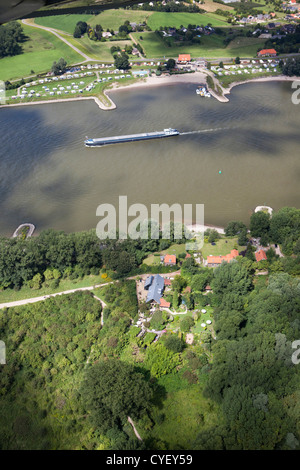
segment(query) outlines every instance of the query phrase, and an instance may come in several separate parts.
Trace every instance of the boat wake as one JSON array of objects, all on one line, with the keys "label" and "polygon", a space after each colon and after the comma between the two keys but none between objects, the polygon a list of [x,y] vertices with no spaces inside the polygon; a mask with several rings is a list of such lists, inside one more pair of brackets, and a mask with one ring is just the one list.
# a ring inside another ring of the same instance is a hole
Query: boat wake
[{"label": "boat wake", "polygon": [[211,132],[227,130],[231,130],[234,128],[227,128],[221,127],[223,128],[217,128],[205,129],[192,131],[184,132],[180,132],[179,136],[180,135],[187,135],[200,133]]}]

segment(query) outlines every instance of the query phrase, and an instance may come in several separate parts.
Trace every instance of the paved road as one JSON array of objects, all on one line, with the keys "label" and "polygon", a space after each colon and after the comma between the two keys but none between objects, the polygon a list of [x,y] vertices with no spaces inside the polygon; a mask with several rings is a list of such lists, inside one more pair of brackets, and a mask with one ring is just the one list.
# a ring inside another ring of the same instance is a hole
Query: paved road
[{"label": "paved road", "polygon": [[45,30],[53,34],[79,54],[86,60],[88,61],[92,61],[95,60],[91,58],[76,47],[67,40],[61,36],[57,30],[47,27],[42,26],[31,22],[25,19],[21,21],[26,25],[33,27],[34,27]]}]

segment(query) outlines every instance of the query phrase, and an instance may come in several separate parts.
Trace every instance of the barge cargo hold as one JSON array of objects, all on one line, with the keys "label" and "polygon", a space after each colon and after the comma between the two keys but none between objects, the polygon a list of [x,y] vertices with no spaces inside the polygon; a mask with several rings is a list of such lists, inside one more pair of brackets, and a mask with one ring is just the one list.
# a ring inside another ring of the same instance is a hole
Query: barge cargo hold
[{"label": "barge cargo hold", "polygon": [[109,144],[120,143],[136,141],[153,139],[160,138],[175,136],[180,134],[178,130],[170,128],[162,130],[164,131],[136,134],[121,136],[116,136],[104,138],[86,139],[84,142],[86,147],[99,146],[107,145]]}]

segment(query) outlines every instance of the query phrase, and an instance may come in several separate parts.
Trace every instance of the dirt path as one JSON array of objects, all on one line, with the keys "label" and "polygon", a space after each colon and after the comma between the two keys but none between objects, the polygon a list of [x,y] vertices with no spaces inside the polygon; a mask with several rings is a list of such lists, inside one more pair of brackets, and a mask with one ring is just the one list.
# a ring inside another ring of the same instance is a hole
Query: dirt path
[{"label": "dirt path", "polygon": [[135,426],[131,418],[130,417],[129,415],[128,417],[128,421],[131,425],[137,438],[138,438],[138,440],[142,441],[142,439],[139,434],[135,427]]},{"label": "dirt path", "polygon": [[94,295],[94,298],[100,302],[102,306],[101,316],[101,320],[100,321],[102,327],[104,325],[103,314],[103,309],[108,306],[107,305],[103,300],[98,297],[99,296]]},{"label": "dirt path", "polygon": [[[1,303],[0,305],[0,309],[4,308],[15,307],[25,305],[30,303],[34,303],[38,302],[43,301],[52,297],[55,297],[59,295],[62,295],[74,293],[80,291],[91,291],[97,288],[103,287],[109,284],[111,284],[119,281],[112,281],[110,282],[87,287],[77,288],[60,292],[37,297],[30,298],[16,301]],[[95,296],[93,296],[97,298],[96,299],[100,301],[102,305],[106,306],[106,304],[99,298]]]},{"label": "dirt path", "polygon": [[[129,33],[129,36],[132,41],[134,45],[137,45],[138,43],[134,38],[131,33],[130,35]],[[145,57],[140,53],[142,52],[138,51],[138,54],[141,59],[145,59]]]}]

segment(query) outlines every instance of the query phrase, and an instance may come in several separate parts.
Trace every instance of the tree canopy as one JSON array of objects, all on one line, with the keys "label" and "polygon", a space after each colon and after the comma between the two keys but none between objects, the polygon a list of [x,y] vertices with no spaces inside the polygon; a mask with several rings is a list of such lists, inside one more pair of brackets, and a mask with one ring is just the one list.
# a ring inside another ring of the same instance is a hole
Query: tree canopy
[{"label": "tree canopy", "polygon": [[149,408],[153,394],[152,390],[143,373],[137,368],[131,365],[115,359],[109,359],[93,365],[87,370],[85,380],[82,389],[82,394],[90,414],[91,421],[103,432],[115,427],[120,428],[129,416],[134,419],[140,418],[146,411]]}]

